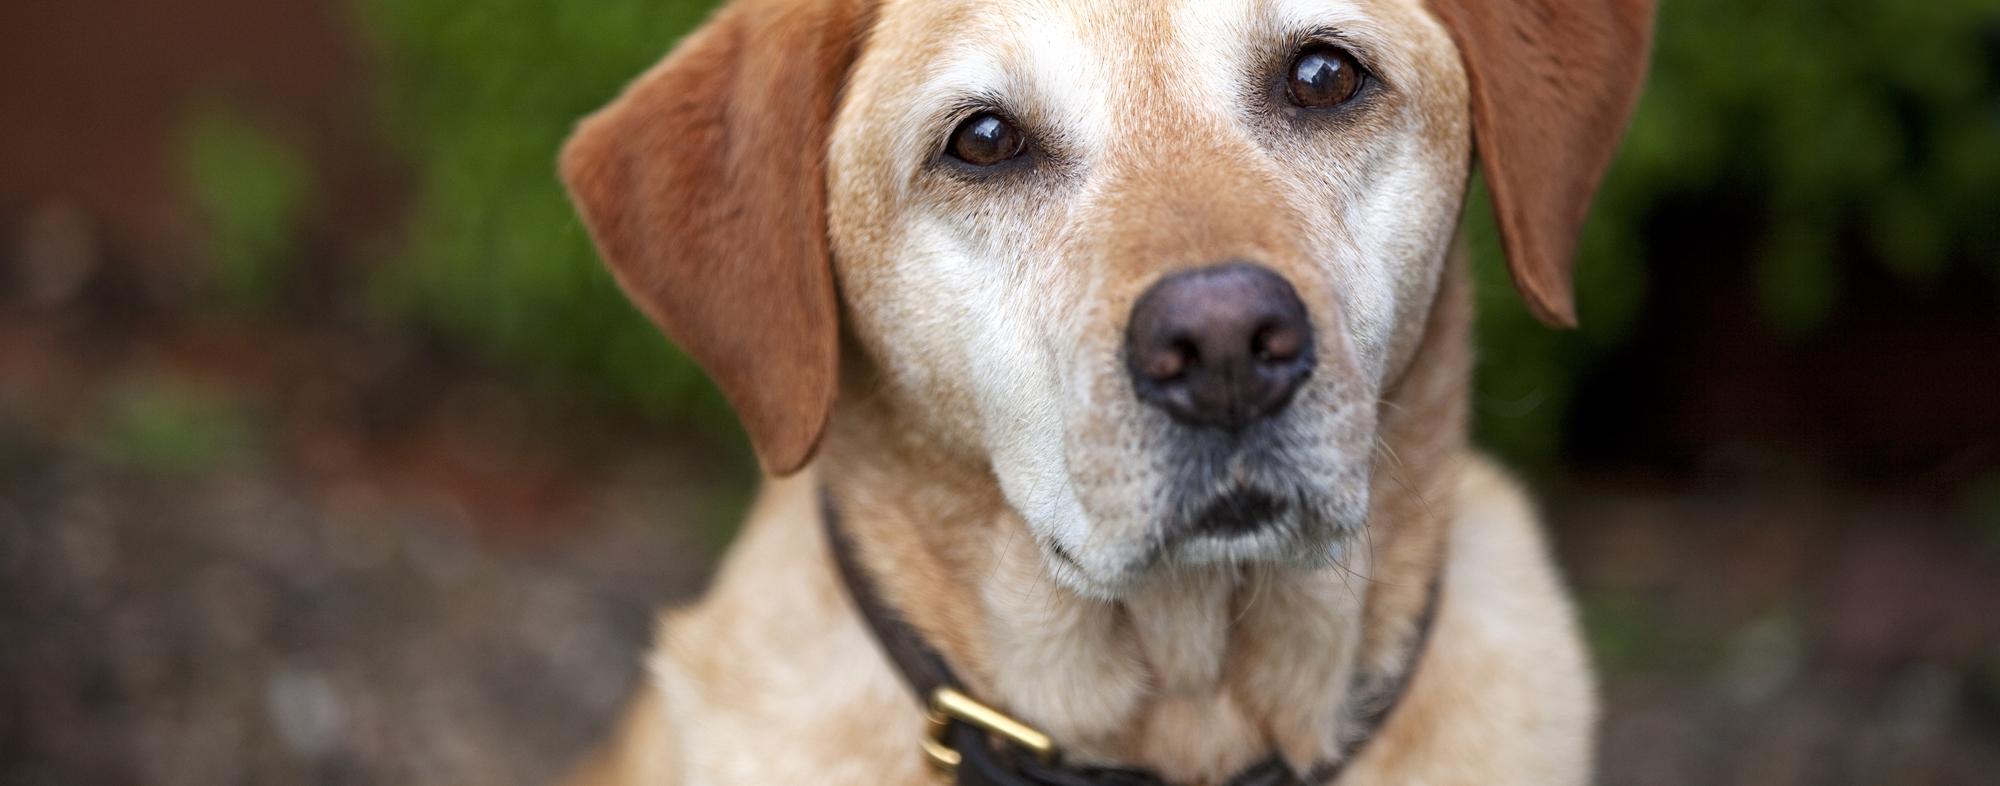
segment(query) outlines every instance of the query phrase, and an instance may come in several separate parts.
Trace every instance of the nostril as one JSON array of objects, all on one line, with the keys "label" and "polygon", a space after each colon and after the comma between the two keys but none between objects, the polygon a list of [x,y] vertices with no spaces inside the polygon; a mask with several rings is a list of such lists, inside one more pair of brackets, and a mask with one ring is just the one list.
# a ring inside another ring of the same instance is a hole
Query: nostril
[{"label": "nostril", "polygon": [[1199,359],[1199,350],[1193,342],[1184,338],[1176,340],[1143,353],[1138,370],[1145,377],[1159,383],[1167,383],[1185,374]]},{"label": "nostril", "polygon": [[1202,356],[1198,343],[1190,338],[1182,337],[1171,343],[1172,354],[1175,360],[1174,369],[1174,376],[1183,373],[1189,368],[1201,364]]},{"label": "nostril", "polygon": [[1252,337],[1252,354],[1258,361],[1266,363],[1284,363],[1297,359],[1305,344],[1303,332],[1293,325],[1273,322],[1261,325]]}]

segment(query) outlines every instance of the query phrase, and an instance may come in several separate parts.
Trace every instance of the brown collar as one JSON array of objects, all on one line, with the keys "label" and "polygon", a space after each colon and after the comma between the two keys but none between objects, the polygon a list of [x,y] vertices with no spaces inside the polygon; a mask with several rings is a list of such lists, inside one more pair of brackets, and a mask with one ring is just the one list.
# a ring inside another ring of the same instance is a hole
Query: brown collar
[{"label": "brown collar", "polygon": [[[927,708],[929,734],[920,744],[931,761],[954,775],[958,786],[1168,786],[1156,774],[1140,770],[1074,766],[1063,763],[1050,737],[971,698],[944,658],[882,596],[855,556],[853,543],[841,530],[839,509],[829,492],[822,487],[820,497],[826,536],[845,587],[876,639],[904,679]],[[1378,689],[1363,690],[1368,674],[1357,674],[1348,704],[1355,725],[1340,736],[1339,756],[1317,764],[1304,774],[1297,773],[1276,753],[1234,775],[1222,786],[1321,786],[1332,783],[1384,725],[1404,693],[1419,664],[1434,624],[1441,591],[1442,562],[1432,578],[1416,633],[1407,646],[1406,666],[1396,678],[1380,681]]]}]

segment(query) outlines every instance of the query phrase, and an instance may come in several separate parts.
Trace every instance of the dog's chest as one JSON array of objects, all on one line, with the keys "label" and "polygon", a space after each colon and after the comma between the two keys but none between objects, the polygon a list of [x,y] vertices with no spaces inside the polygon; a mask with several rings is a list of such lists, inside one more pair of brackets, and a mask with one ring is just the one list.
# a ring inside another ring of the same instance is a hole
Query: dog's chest
[{"label": "dog's chest", "polygon": [[1057,737],[1071,757],[1110,764],[1141,765],[1175,782],[1215,782],[1277,750],[1297,762],[1311,762],[1327,752],[1350,670],[1361,597],[1330,574],[1276,576],[1228,569],[1183,570],[1116,604],[1079,597],[1039,581],[1013,583],[1028,566],[1007,558],[983,593],[993,622],[995,698]]}]

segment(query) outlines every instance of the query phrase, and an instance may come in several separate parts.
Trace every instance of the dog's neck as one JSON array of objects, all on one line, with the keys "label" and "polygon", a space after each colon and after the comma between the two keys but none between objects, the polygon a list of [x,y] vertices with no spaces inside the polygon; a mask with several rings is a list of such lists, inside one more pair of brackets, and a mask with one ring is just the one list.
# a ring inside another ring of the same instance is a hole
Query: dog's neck
[{"label": "dog's neck", "polygon": [[1451,489],[1465,441],[1471,307],[1463,253],[1454,253],[1408,369],[1382,402],[1369,524],[1344,565],[1314,573],[1263,565],[1177,568],[1115,602],[1084,597],[1051,579],[1027,526],[1008,505],[988,467],[925,444],[872,392],[865,362],[845,369],[842,401],[818,464],[858,545],[858,556],[889,603],[901,611],[947,659],[976,696],[1050,732],[1071,759],[1145,767],[1174,782],[1215,782],[1277,749],[1300,769],[1331,753],[1344,718],[1344,696],[1356,677],[1386,681],[1400,675],[1441,556],[1441,539],[1454,511]]}]

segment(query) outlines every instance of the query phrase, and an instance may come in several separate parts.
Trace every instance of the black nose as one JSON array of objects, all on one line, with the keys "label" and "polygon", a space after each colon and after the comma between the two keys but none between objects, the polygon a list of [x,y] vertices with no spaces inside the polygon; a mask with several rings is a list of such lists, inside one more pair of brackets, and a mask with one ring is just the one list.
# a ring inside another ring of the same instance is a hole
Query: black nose
[{"label": "black nose", "polygon": [[1282,410],[1313,367],[1313,334],[1305,307],[1290,284],[1275,272],[1254,264],[1232,263],[1171,274],[1156,283],[1135,302],[1126,336],[1126,361],[1139,397],[1185,424],[1235,429]]}]

